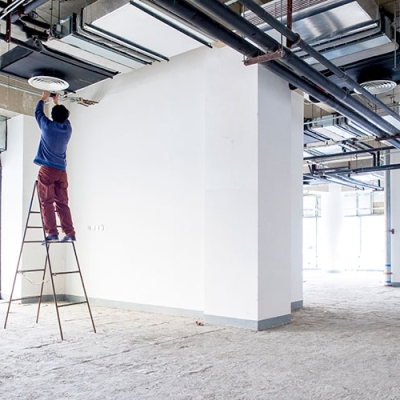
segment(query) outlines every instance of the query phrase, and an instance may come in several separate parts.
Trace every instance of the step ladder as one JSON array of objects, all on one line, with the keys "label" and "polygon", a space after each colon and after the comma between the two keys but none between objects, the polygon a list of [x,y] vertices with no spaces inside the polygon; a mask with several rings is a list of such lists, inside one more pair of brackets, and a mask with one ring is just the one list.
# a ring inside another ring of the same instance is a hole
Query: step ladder
[{"label": "step ladder", "polygon": [[[48,268],[50,276],[52,290],[60,333],[62,341],[64,339],[61,324],[59,309],[64,307],[81,304],[87,304],[88,310],[93,328],[93,330],[96,334],[96,330],[83,279],[79,263],[74,241],[68,242],[48,242],[42,244],[46,236],[37,188],[39,181],[35,181],[33,189],[27,218],[14,279],[10,297],[4,325],[4,329],[6,328],[12,302],[20,301],[21,302],[28,300],[38,300],[38,307],[36,321],[38,324],[40,309],[42,302],[46,273]],[[83,301],[65,303],[60,304],[57,298],[56,289],[55,278],[60,275],[66,275],[68,274],[78,274],[83,290],[85,300]],[[72,247],[76,262],[76,270],[59,272],[54,272],[50,258],[50,247],[54,245],[71,245]],[[40,283],[40,294],[35,296],[29,296],[18,298],[13,298],[18,275],[24,275],[29,282],[27,275],[42,272],[42,279]],[[21,260],[25,244],[37,244],[45,249],[45,260],[43,268],[24,269],[20,269]],[[27,232],[32,229],[33,230],[41,229],[43,233],[43,239],[39,240],[27,240]],[[35,214],[40,216],[40,224],[32,224],[31,219]],[[39,205],[39,211],[32,211],[35,196],[37,196],[37,201]]]}]

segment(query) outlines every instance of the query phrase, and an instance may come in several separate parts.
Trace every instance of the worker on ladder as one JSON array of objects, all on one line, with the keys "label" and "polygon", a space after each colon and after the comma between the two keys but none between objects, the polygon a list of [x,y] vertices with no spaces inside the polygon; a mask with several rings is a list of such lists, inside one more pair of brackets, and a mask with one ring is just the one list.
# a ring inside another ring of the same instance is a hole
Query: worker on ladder
[{"label": "worker on ladder", "polygon": [[[57,212],[60,220],[62,230],[66,236],[60,241],[67,242],[76,240],[70,209],[68,203],[68,180],[66,170],[66,155],[67,147],[72,133],[72,129],[69,119],[69,110],[63,105],[59,105],[59,94],[51,95],[50,92],[45,91],[37,104],[35,111],[35,118],[41,130],[41,137],[34,163],[41,166],[38,175],[38,192],[46,237],[43,243],[50,242],[55,242],[59,240],[55,211]],[[47,117],[44,112],[44,107],[45,103],[51,96],[54,104],[51,113],[52,120]]]}]

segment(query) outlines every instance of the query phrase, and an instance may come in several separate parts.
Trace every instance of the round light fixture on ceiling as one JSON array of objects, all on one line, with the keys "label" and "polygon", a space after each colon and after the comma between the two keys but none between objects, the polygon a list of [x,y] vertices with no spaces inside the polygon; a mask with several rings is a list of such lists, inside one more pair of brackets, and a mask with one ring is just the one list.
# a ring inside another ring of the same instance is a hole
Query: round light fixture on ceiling
[{"label": "round light fixture on ceiling", "polygon": [[60,78],[50,76],[46,76],[43,75],[39,76],[35,76],[29,79],[28,82],[30,85],[38,89],[45,91],[53,92],[56,91],[62,91],[68,88],[69,86],[68,82]]},{"label": "round light fixture on ceiling", "polygon": [[384,93],[394,89],[397,85],[397,83],[391,80],[372,80],[370,81],[364,82],[360,84],[362,87],[372,94],[376,95]]}]

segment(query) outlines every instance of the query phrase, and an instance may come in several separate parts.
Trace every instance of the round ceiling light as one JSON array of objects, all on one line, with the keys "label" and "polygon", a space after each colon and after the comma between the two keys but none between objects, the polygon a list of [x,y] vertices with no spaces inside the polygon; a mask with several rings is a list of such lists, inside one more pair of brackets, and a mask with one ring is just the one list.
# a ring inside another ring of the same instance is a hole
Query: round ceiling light
[{"label": "round ceiling light", "polygon": [[28,80],[28,83],[32,86],[38,89],[45,91],[53,92],[56,91],[62,91],[68,88],[69,86],[68,82],[60,78],[49,76],[34,76]]},{"label": "round ceiling light", "polygon": [[391,80],[372,80],[360,84],[362,87],[372,94],[376,95],[384,93],[394,89],[397,85],[397,83]]}]

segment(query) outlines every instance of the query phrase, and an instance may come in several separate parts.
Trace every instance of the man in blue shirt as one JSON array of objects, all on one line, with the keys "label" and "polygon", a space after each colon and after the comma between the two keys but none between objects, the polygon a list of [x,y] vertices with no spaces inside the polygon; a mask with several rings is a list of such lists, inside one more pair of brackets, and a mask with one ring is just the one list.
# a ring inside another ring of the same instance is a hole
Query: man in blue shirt
[{"label": "man in blue shirt", "polygon": [[54,106],[51,113],[52,120],[47,117],[44,112],[44,104],[50,97],[50,92],[43,92],[42,96],[37,105],[35,111],[35,118],[42,132],[37,154],[34,160],[35,163],[41,166],[38,176],[38,191],[46,236],[45,242],[54,242],[59,240],[55,211],[58,213],[62,230],[66,236],[60,241],[67,242],[76,240],[70,209],[68,205],[68,180],[66,170],[66,156],[67,146],[72,134],[72,128],[68,119],[69,115],[68,109],[64,106],[58,104],[59,97],[58,94],[53,97]]}]

